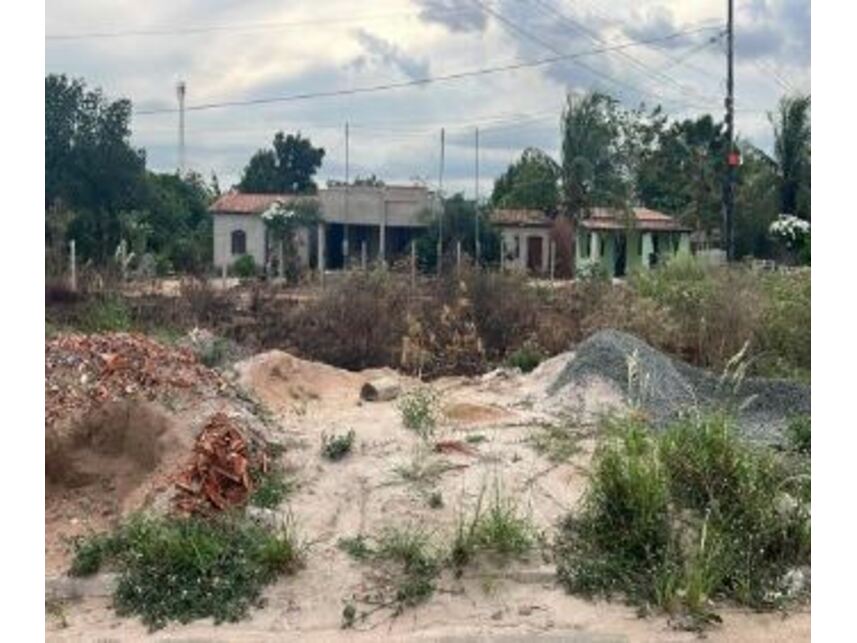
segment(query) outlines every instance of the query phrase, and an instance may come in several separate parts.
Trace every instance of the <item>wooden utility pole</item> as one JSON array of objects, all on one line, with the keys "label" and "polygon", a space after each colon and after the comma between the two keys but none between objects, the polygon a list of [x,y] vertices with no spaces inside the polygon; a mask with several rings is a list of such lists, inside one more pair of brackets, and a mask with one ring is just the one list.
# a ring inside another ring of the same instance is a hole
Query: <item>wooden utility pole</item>
[{"label": "wooden utility pole", "polygon": [[727,0],[728,4],[727,46],[727,95],[725,104],[726,108],[726,123],[728,144],[727,155],[727,172],[725,192],[725,204],[724,211],[725,217],[724,236],[727,258],[730,261],[734,260],[734,242],[735,190],[737,166],[739,162],[739,158],[734,146],[734,77],[733,73],[734,43],[733,37],[734,21],[734,0]]},{"label": "wooden utility pole", "polygon": [[70,277],[70,287],[73,293],[77,291],[77,281],[76,258],[76,243],[73,238],[69,243]]},{"label": "wooden utility pole", "polygon": [[344,268],[348,267],[349,250],[348,233],[349,211],[349,155],[349,124],[346,120],[345,127],[345,181],[344,214],[343,237],[342,243],[343,263]]},{"label": "wooden utility pole", "polygon": [[476,126],[475,133],[475,220],[475,263],[478,267],[480,263],[481,249],[480,239],[479,186],[479,128]]}]

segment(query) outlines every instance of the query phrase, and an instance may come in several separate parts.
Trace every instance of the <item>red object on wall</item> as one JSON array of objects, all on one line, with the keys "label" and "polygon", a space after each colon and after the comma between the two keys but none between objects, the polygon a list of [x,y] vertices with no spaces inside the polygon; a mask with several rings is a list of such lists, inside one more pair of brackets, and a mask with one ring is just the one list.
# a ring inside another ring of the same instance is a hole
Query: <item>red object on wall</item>
[{"label": "red object on wall", "polygon": [[738,166],[741,164],[740,153],[738,152],[731,152],[728,156],[728,166]]}]

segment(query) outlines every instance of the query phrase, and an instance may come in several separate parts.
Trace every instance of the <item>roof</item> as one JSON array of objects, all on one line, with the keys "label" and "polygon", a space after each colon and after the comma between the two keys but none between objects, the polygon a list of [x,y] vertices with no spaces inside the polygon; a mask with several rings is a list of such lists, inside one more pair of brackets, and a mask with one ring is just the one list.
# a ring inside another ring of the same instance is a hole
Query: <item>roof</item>
[{"label": "roof", "polygon": [[491,222],[498,226],[535,227],[548,227],[553,224],[552,220],[541,210],[533,209],[497,209],[492,212],[490,218]]},{"label": "roof", "polygon": [[[652,231],[663,231],[688,232],[692,229],[670,216],[657,211],[641,207],[634,207],[629,210],[634,220],[632,224],[637,230]],[[592,230],[624,230],[627,226],[624,212],[617,209],[598,207],[591,209],[588,216],[579,224],[584,228]]]},{"label": "roof", "polygon": [[213,203],[209,207],[209,211],[215,213],[242,214],[261,214],[275,203],[288,203],[296,199],[297,195],[283,194],[262,194],[234,192],[230,191],[222,195]]}]

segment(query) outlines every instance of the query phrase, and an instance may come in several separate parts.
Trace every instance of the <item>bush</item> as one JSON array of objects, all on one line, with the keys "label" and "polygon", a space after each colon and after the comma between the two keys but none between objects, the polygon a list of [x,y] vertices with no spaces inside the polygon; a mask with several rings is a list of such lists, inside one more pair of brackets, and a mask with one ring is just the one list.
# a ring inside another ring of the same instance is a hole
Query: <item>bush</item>
[{"label": "bush", "polygon": [[132,325],[132,316],[123,299],[117,295],[106,295],[95,297],[87,302],[84,306],[80,316],[79,325],[84,332],[98,333],[103,332],[122,332],[130,330]]},{"label": "bush", "polygon": [[753,606],[769,607],[788,597],[781,586],[788,571],[810,563],[809,490],[802,482],[809,472],[764,447],[747,444],[733,433],[728,418],[719,414],[685,419],[658,435],[636,419],[615,420],[608,437],[596,451],[591,484],[579,513],[565,518],[557,543],[558,576],[569,591],[600,595],[622,594],[635,602],[656,604],[669,611],[684,610],[695,616],[704,616],[708,600],[720,596]]},{"label": "bush", "polygon": [[811,367],[811,277],[809,269],[765,274],[760,282],[763,294],[760,324],[755,337],[760,355],[759,370],[767,375],[796,377],[808,379]]},{"label": "bush", "polygon": [[811,420],[810,416],[799,416],[792,419],[789,424],[787,430],[787,435],[791,448],[798,453],[807,454],[811,454]]},{"label": "bush", "polygon": [[429,387],[420,387],[403,395],[400,399],[398,404],[404,426],[415,431],[426,440],[433,433],[437,420],[437,410],[438,400],[436,395]]},{"label": "bush", "polygon": [[322,440],[322,455],[329,460],[334,461],[338,461],[342,459],[351,452],[355,437],[355,430],[349,430],[345,435],[333,435],[331,436],[323,435]]},{"label": "bush", "polygon": [[115,567],[120,574],[114,597],[114,605],[120,615],[138,614],[150,629],[162,628],[170,621],[184,622],[213,616],[215,622],[236,621],[246,616],[250,606],[259,606],[262,589],[281,574],[293,571],[299,561],[299,552],[292,533],[285,532],[273,533],[243,517],[225,516],[209,520],[198,518],[151,518],[136,516],[112,534],[96,536],[78,543],[70,574],[81,575],[95,573],[104,563]]},{"label": "bush", "polygon": [[238,258],[231,266],[231,274],[240,278],[251,278],[257,276],[257,267],[253,256],[245,254]]},{"label": "bush", "polygon": [[510,367],[518,368],[524,373],[532,372],[541,362],[544,358],[544,356],[537,346],[532,343],[525,343],[522,347],[510,354],[505,363]]}]

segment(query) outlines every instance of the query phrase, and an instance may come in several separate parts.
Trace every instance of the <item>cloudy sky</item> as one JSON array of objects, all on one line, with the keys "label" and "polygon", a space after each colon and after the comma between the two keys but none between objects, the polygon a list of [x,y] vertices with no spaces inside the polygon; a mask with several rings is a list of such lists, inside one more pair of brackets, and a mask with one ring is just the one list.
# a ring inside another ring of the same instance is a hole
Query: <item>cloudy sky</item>
[{"label": "cloudy sky", "polygon": [[[661,103],[677,119],[708,111],[720,117],[725,86],[725,48],[721,29],[726,19],[726,0],[615,0],[611,4],[590,0],[376,0],[368,4],[337,0],[150,0],[46,0],[46,73],[65,73],[102,88],[109,97],[129,97],[134,104],[133,142],[146,150],[150,169],[171,172],[177,165],[176,81],[187,82],[187,166],[206,175],[215,171],[223,188],[235,183],[252,152],[269,144],[275,130],[299,131],[327,150],[320,179],[345,177],[344,123],[349,121],[351,176],[375,174],[389,182],[423,181],[433,187],[438,184],[441,126],[446,129],[445,191],[461,190],[471,197],[475,189],[474,131],[480,129],[480,194],[489,194],[492,181],[527,146],[539,147],[558,158],[560,113],[567,94],[594,89],[609,92],[629,105]],[[736,118],[738,133],[768,150],[772,139],[766,113],[784,92],[810,90],[810,0],[736,0]],[[212,105],[281,98],[286,100],[197,109]],[[386,85],[399,85],[386,91],[357,91]],[[440,77],[448,79],[408,85],[412,81]],[[299,95],[341,93],[296,99]],[[555,62],[521,66],[549,58]],[[506,68],[476,75],[466,72]]]}]

